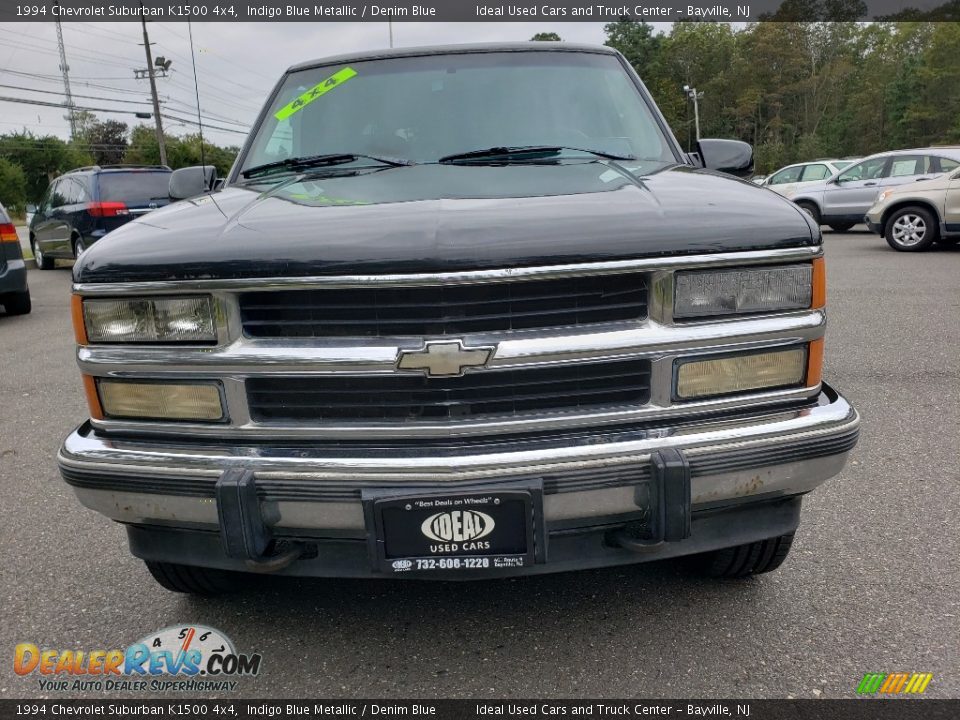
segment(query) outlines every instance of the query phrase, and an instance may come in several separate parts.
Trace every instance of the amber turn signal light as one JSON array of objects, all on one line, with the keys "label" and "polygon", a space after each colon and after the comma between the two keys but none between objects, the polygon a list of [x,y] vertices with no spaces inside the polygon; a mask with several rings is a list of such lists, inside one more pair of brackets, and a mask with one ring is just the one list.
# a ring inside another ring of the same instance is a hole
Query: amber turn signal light
[{"label": "amber turn signal light", "polygon": [[86,375],[82,375],[85,393],[91,418],[97,420],[103,420],[104,416],[95,380],[92,376]]},{"label": "amber turn signal light", "polygon": [[77,294],[73,294],[71,300],[71,314],[76,343],[83,346],[88,344],[83,312],[83,300],[81,296]]},{"label": "amber turn signal light", "polygon": [[822,256],[812,261],[812,282],[811,309],[819,309],[825,307],[826,303],[826,279],[825,260]]}]

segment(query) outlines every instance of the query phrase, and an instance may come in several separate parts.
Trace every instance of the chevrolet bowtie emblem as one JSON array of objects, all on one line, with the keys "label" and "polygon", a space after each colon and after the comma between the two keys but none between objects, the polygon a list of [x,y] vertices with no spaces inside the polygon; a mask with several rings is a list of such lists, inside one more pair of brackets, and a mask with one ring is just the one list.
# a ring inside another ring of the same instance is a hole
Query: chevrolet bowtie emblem
[{"label": "chevrolet bowtie emblem", "polygon": [[460,339],[451,341],[429,341],[419,350],[401,350],[397,360],[397,368],[407,370],[421,370],[428,376],[461,376],[466,368],[485,366],[496,351],[494,346],[465,347]]}]

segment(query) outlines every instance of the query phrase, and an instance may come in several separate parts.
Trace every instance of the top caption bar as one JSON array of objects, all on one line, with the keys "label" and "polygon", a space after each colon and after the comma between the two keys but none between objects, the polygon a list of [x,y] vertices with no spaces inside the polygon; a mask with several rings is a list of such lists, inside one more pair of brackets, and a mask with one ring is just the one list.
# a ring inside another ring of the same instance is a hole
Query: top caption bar
[{"label": "top caption bar", "polygon": [[801,3],[778,0],[697,1],[663,0],[656,2],[596,2],[568,0],[516,0],[509,2],[494,0],[424,0],[375,3],[351,1],[255,0],[242,2],[201,0],[178,2],[145,0],[141,6],[140,0],[62,0],[58,2],[21,2],[5,0],[0,5],[0,22],[37,21],[86,21],[109,22],[138,21],[143,14],[147,19],[168,22],[229,22],[252,21],[292,22],[367,22],[402,21],[474,22],[479,21],[612,22],[622,18],[648,22],[712,21],[721,22],[786,21],[812,22],[823,21],[915,20],[960,21],[958,3],[942,0],[865,0],[834,4],[823,0]]}]

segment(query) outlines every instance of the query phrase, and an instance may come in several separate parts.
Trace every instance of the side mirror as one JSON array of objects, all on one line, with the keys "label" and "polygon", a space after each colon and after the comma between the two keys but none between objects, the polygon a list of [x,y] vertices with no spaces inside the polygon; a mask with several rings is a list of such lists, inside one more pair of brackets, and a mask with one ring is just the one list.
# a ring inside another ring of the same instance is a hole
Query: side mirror
[{"label": "side mirror", "polygon": [[37,210],[37,206],[33,204],[26,204],[25,209],[26,213],[33,214],[35,214]]},{"label": "side mirror", "polygon": [[213,188],[217,177],[216,167],[210,165],[205,166],[195,166],[179,169],[172,172],[170,177],[168,193],[171,199],[178,200],[189,198],[208,192]]},{"label": "side mirror", "polygon": [[705,168],[734,175],[740,177],[747,177],[753,172],[754,164],[752,147],[747,143],[735,140],[717,139],[701,139],[698,143],[698,153]]}]

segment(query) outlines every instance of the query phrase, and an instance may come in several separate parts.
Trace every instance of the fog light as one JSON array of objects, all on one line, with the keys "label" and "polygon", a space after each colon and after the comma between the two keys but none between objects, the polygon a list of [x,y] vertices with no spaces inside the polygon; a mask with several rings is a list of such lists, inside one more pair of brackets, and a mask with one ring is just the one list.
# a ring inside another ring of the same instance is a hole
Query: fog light
[{"label": "fog light", "polygon": [[211,383],[198,383],[182,384],[159,382],[132,382],[99,379],[96,383],[104,416],[111,418],[193,421],[218,421],[224,418],[219,385]]},{"label": "fog light", "polygon": [[797,347],[789,349],[722,357],[713,359],[682,361],[677,370],[676,394],[679,399],[691,399],[724,395],[749,391],[802,385],[807,367],[807,347]]}]

